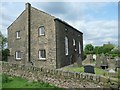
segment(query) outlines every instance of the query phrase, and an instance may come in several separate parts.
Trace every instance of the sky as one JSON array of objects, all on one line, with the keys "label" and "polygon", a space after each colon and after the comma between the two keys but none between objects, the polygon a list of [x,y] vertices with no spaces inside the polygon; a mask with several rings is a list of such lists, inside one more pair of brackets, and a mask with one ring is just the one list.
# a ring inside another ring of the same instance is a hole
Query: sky
[{"label": "sky", "polygon": [[[95,46],[99,46],[105,44],[109,42],[113,44],[118,44],[118,3],[116,2],[31,2],[31,5],[36,8],[43,11],[48,13],[56,17],[57,18],[59,18],[64,21],[71,25],[80,31],[83,32],[83,42],[84,46],[87,44],[92,44]],[[7,38],[7,28],[22,12],[25,8],[25,2],[1,2],[0,5],[0,26],[2,34],[6,36]]]}]

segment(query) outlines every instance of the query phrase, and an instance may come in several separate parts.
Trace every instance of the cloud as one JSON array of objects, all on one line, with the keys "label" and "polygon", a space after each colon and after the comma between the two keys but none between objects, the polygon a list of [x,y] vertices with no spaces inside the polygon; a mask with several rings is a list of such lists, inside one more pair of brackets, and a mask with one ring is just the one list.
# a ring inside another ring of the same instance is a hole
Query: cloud
[{"label": "cloud", "polygon": [[[91,43],[95,45],[101,45],[108,42],[109,41],[113,43],[117,43],[118,41],[118,27],[117,20],[116,18],[118,14],[117,15],[117,11],[115,8],[117,7],[116,3],[98,3],[94,2],[88,3],[90,2],[85,3],[81,2],[44,2],[34,3],[36,2],[31,2],[32,6],[37,8],[50,14],[65,21],[79,30],[83,32],[84,38],[83,42],[84,44],[85,45],[89,43]],[[2,6],[1,12],[0,12],[3,16],[2,18],[3,22],[0,25],[4,27],[2,27],[2,32],[6,35],[7,35],[5,30],[10,24],[11,23],[16,19],[23,10],[24,6],[24,3],[4,3]],[[14,15],[13,13],[14,11]]]},{"label": "cloud", "polygon": [[44,3],[39,2],[41,3],[32,3],[33,5],[34,7],[34,5],[41,10],[42,10],[49,13],[50,14],[51,14],[57,17],[58,18],[68,20],[74,20],[75,22],[75,20],[83,18],[82,14],[83,14],[85,7],[86,9],[85,3],[81,3],[67,2],[51,2],[47,3],[43,2]]},{"label": "cloud", "polygon": [[85,45],[90,43],[94,45],[101,45],[105,43],[112,42],[110,43],[117,44],[118,42],[118,21],[116,20],[110,20],[112,21],[108,20],[110,21],[106,20],[102,20],[88,21],[82,20],[84,21],[75,21],[77,22],[68,21],[70,25],[74,26],[74,27],[83,32],[84,44]]},{"label": "cloud", "polygon": [[64,14],[68,12],[70,10],[68,10],[70,6],[68,6],[70,5],[65,2],[51,2],[53,3],[49,2],[44,3],[46,2],[40,2],[38,3],[34,3],[32,4],[43,10],[50,13],[55,14]]}]

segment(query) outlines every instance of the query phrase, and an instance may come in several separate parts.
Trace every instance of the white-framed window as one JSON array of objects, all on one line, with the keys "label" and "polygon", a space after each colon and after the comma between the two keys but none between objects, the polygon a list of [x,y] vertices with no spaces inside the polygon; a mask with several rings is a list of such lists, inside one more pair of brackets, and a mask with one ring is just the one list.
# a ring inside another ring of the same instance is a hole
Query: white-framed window
[{"label": "white-framed window", "polygon": [[39,28],[39,36],[44,35],[45,35],[45,28],[46,27],[42,26],[40,27]]},{"label": "white-framed window", "polygon": [[16,34],[16,38],[19,39],[20,39],[20,31],[17,31]]},{"label": "white-framed window", "polygon": [[76,42],[74,38],[73,40],[73,46],[77,45],[76,44]]},{"label": "white-framed window", "polygon": [[68,39],[69,38],[65,37],[65,55],[68,55]]},{"label": "white-framed window", "polygon": [[39,50],[38,55],[39,59],[45,60],[46,58],[46,52],[44,48],[43,50]]},{"label": "white-framed window", "polygon": [[21,51],[17,51],[16,50],[15,55],[16,60],[20,60],[21,58]]},{"label": "white-framed window", "polygon": [[79,54],[81,54],[81,43],[79,41]]}]

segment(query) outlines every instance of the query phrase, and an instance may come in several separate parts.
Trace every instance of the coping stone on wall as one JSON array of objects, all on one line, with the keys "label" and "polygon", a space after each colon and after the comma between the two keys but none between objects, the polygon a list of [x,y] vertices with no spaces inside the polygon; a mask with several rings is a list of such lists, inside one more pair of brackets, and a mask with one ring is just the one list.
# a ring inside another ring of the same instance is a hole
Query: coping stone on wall
[{"label": "coping stone on wall", "polygon": [[74,78],[74,72],[69,72],[70,77],[73,78]]},{"label": "coping stone on wall", "polygon": [[83,73],[80,73],[80,79],[83,79]]},{"label": "coping stone on wall", "polygon": [[68,72],[67,71],[63,71],[63,76],[66,76],[64,77],[68,76]]},{"label": "coping stone on wall", "polygon": [[100,82],[108,83],[109,80],[107,80],[109,79],[103,76],[100,77]]},{"label": "coping stone on wall", "polygon": [[57,75],[60,76],[61,76],[62,72],[63,71],[59,70],[58,71]]},{"label": "coping stone on wall", "polygon": [[76,72],[76,78],[79,79],[80,77],[80,73],[78,72]]},{"label": "coping stone on wall", "polygon": [[54,74],[57,75],[58,74],[58,70],[54,70]]},{"label": "coping stone on wall", "polygon": [[49,73],[50,71],[50,69],[47,69],[46,72]]},{"label": "coping stone on wall", "polygon": [[93,75],[90,75],[90,81],[93,81]]}]

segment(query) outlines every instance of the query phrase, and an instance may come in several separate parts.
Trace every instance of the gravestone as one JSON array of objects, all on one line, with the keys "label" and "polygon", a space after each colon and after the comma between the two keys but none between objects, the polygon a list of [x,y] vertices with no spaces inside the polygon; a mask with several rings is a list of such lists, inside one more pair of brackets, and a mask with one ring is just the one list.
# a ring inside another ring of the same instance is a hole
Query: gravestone
[{"label": "gravestone", "polygon": [[119,67],[120,67],[120,59],[116,59],[116,66]]},{"label": "gravestone", "polygon": [[93,59],[96,60],[96,54],[93,54]]},{"label": "gravestone", "polygon": [[108,62],[108,66],[109,68],[113,69],[117,66],[115,66],[116,62],[115,63],[116,59],[108,59],[107,57]]},{"label": "gravestone", "polygon": [[85,59],[89,62],[87,63],[92,63],[93,62],[93,58],[92,54],[88,54],[90,55],[87,55],[87,59]]},{"label": "gravestone", "polygon": [[117,72],[119,68],[120,70],[120,59],[117,59],[116,62],[116,70]]},{"label": "gravestone", "polygon": [[102,64],[101,65],[102,69],[104,69],[108,68],[108,62],[106,57],[103,53],[101,56]]},{"label": "gravestone", "polygon": [[82,60],[81,55],[78,55],[77,62],[77,64],[80,68],[82,65]]},{"label": "gravestone", "polygon": [[89,57],[90,57],[90,63],[93,63],[93,57],[91,53]]},{"label": "gravestone", "polygon": [[100,68],[101,66],[101,60],[99,55],[96,55],[96,62],[95,67]]},{"label": "gravestone", "polygon": [[85,65],[87,66],[84,66],[84,72],[86,73],[90,73],[95,74],[94,70],[94,66],[89,65]]},{"label": "gravestone", "polygon": [[115,70],[111,69],[107,72],[111,73],[115,73]]}]

